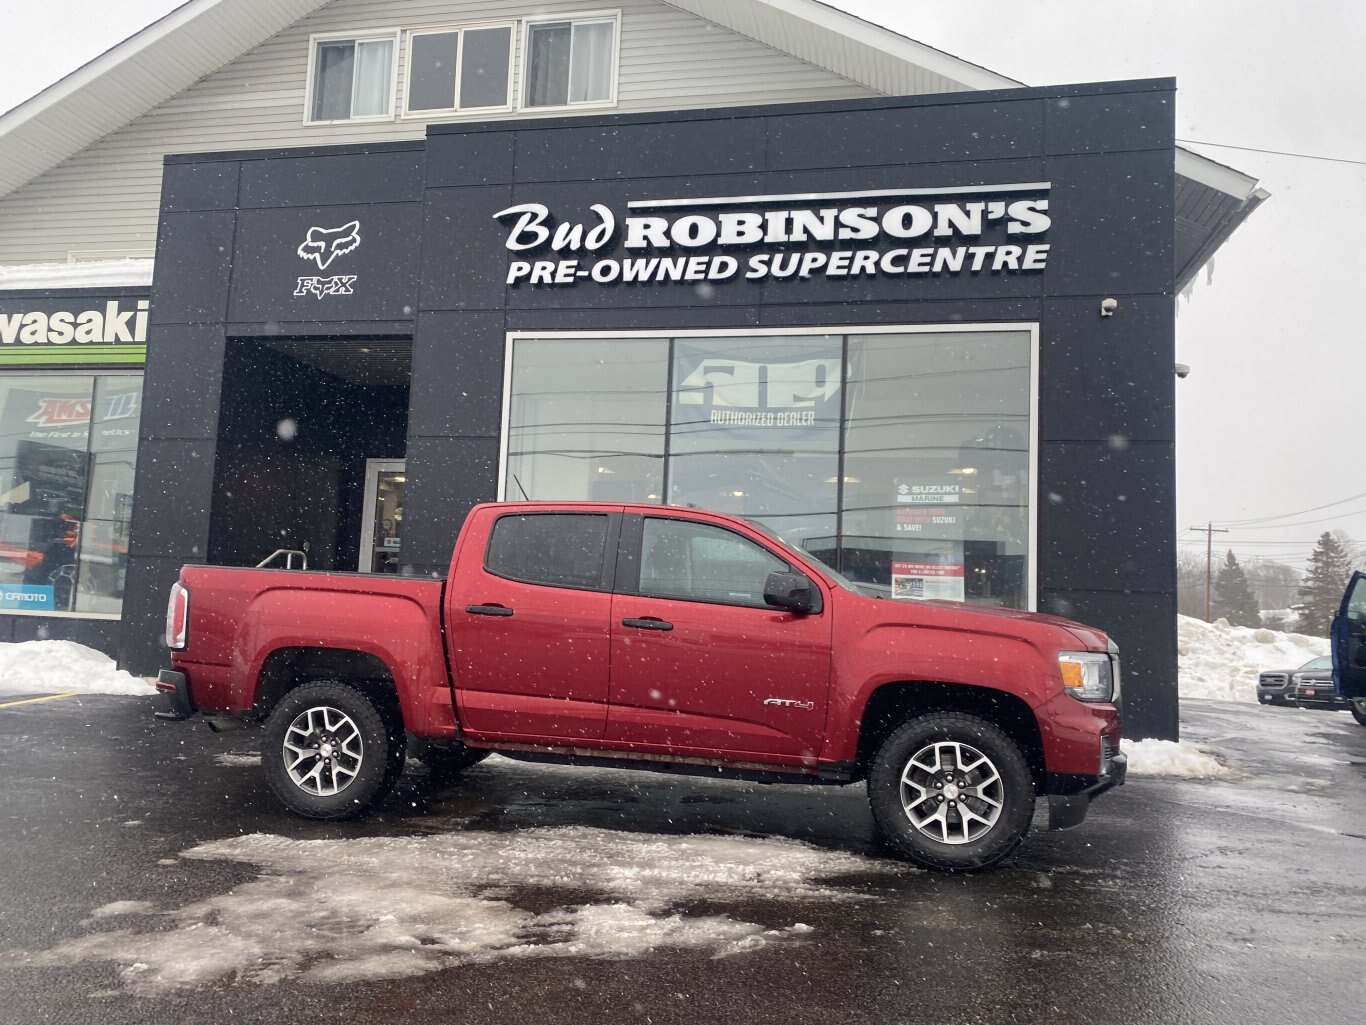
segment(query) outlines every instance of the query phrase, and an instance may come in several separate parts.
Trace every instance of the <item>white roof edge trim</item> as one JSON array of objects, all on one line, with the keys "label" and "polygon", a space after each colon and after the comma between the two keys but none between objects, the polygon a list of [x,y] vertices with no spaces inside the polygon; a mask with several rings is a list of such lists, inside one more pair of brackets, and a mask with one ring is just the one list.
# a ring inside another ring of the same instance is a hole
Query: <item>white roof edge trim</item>
[{"label": "white roof edge trim", "polygon": [[968,62],[906,36],[815,0],[752,0],[752,1],[806,21],[819,27],[902,59],[909,60],[931,72],[960,83],[974,90],[1021,87],[1023,83]]},{"label": "white roof edge trim", "polygon": [[1261,198],[1266,198],[1270,195],[1259,188],[1259,180],[1232,168],[1180,146],[1176,146],[1175,169],[1178,175],[1224,193],[1245,202],[1262,192]]},{"label": "white roof edge trim", "polygon": [[84,88],[101,75],[124,62],[194,19],[208,9],[218,5],[223,0],[188,0],[159,19],[110,48],[19,105],[0,115],[0,135],[7,133],[18,125],[34,118]]}]

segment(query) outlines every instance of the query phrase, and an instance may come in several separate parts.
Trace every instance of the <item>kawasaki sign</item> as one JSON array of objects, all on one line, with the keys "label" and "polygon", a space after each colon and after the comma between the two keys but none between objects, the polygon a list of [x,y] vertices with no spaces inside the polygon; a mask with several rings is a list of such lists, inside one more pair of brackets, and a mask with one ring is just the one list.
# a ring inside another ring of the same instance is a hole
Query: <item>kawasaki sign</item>
[{"label": "kawasaki sign", "polygon": [[507,226],[506,249],[512,254],[505,281],[510,285],[572,286],[584,281],[600,284],[723,281],[738,278],[754,281],[1042,272],[1047,267],[1050,182],[934,188],[632,201],[622,218],[605,204],[590,205],[591,221],[561,219],[544,204],[529,202],[502,209],[492,216]]},{"label": "kawasaki sign", "polygon": [[[91,305],[88,300],[48,300],[42,309],[21,307],[16,310],[14,301],[0,300],[0,344],[7,346],[38,346],[146,344],[149,303],[147,299],[128,300],[112,299]],[[51,308],[52,303],[70,303],[67,308]]]}]

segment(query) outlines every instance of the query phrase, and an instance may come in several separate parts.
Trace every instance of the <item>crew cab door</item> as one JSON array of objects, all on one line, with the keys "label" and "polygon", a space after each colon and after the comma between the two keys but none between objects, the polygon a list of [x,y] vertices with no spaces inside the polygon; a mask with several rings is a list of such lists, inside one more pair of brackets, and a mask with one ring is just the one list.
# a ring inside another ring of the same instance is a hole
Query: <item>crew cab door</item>
[{"label": "crew cab door", "polygon": [[[759,761],[812,762],[821,745],[830,683],[831,612],[828,599],[816,614],[797,614],[766,605],[762,596],[769,573],[793,569],[788,561],[757,540],[720,524],[669,516],[628,516],[623,529],[623,560],[612,610],[612,667],[607,739],[661,752],[698,757],[757,755]],[[813,582],[813,589],[823,594],[823,585]]]},{"label": "crew cab door", "polygon": [[1366,698],[1366,574],[1355,572],[1347,587],[1339,611],[1332,622],[1331,631],[1334,683],[1339,693],[1348,698]]},{"label": "crew cab door", "polygon": [[458,717],[463,731],[474,739],[548,742],[602,738],[605,726],[609,685],[610,594],[621,515],[614,513],[512,511],[500,515],[462,541],[455,572],[447,588],[447,625]]}]

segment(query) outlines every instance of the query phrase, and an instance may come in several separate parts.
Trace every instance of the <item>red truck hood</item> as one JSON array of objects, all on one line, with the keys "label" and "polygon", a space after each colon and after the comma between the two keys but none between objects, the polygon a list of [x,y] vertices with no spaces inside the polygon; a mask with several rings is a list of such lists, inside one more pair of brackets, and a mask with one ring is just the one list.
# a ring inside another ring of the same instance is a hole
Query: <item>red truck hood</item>
[{"label": "red truck hood", "polygon": [[1078,639],[1080,648],[1084,650],[1105,652],[1109,647],[1109,640],[1105,632],[1065,618],[1043,613],[1022,611],[992,606],[969,605],[965,603],[934,599],[915,601],[913,605],[935,607],[961,615],[966,614],[1060,628],[1069,632]]}]

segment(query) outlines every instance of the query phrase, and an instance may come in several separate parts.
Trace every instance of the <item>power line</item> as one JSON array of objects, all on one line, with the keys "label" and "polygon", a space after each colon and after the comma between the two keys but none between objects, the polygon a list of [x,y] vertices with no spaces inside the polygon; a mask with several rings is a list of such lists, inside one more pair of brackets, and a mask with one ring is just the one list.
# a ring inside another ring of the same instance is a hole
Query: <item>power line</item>
[{"label": "power line", "polygon": [[1322,505],[1294,511],[1284,514],[1238,520],[1230,520],[1220,521],[1231,527],[1245,526],[1254,524],[1265,523],[1272,520],[1287,519],[1365,498],[1366,498],[1366,491],[1349,497]]},{"label": "power line", "polygon": [[1366,166],[1366,160],[1361,160],[1326,156],[1287,151],[1279,151],[1252,147],[1213,143],[1194,140],[1176,139],[1177,143],[1221,148],[1272,155],[1315,160],[1361,166]]}]

